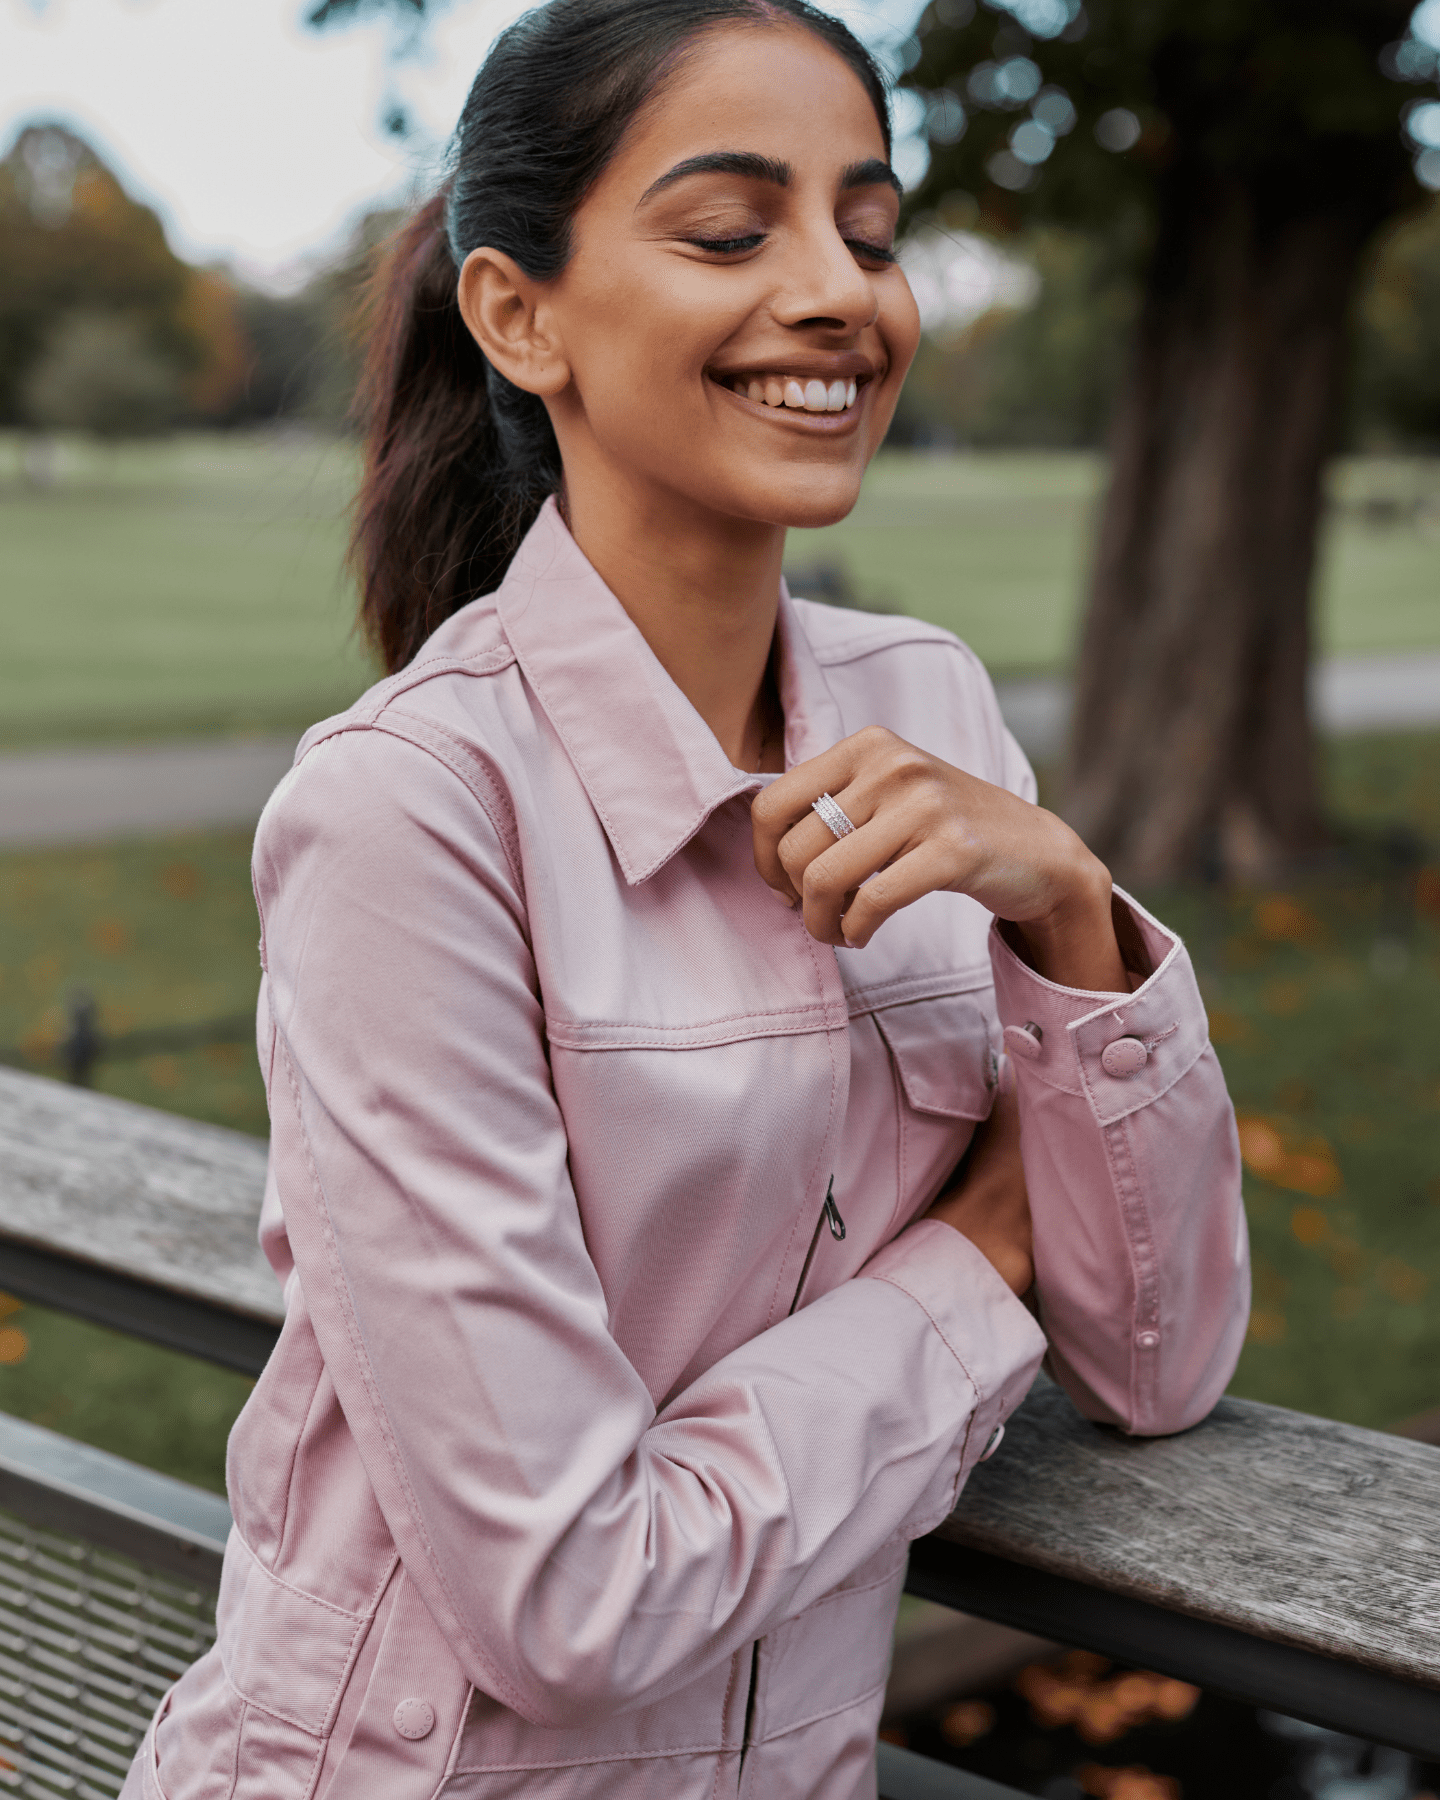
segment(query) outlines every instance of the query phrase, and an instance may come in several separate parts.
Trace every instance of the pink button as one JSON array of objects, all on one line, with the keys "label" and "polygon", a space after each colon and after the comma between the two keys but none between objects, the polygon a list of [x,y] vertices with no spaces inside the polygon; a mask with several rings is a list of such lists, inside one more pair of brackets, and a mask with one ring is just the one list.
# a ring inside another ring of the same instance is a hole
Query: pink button
[{"label": "pink button", "polygon": [[1124,1078],[1135,1074],[1144,1067],[1148,1060],[1148,1052],[1144,1044],[1136,1038],[1127,1036],[1118,1039],[1106,1046],[1101,1055],[1101,1063],[1105,1072],[1113,1077]]},{"label": "pink button", "polygon": [[983,1462],[991,1458],[999,1447],[1005,1433],[1005,1425],[999,1424],[993,1431],[979,1460]]},{"label": "pink button", "polygon": [[1138,1347],[1145,1349],[1152,1349],[1158,1347],[1160,1340],[1159,1334],[1152,1330],[1143,1330],[1137,1334],[1135,1341]]},{"label": "pink button", "polygon": [[1043,1034],[1040,1027],[1028,1022],[1024,1027],[1006,1026],[1003,1035],[1007,1051],[1028,1061],[1037,1059],[1041,1054],[1041,1041]]},{"label": "pink button", "polygon": [[396,1731],[403,1737],[410,1740],[424,1739],[433,1729],[435,1722],[434,1710],[428,1702],[419,1698],[405,1698],[395,1708],[393,1719]]}]

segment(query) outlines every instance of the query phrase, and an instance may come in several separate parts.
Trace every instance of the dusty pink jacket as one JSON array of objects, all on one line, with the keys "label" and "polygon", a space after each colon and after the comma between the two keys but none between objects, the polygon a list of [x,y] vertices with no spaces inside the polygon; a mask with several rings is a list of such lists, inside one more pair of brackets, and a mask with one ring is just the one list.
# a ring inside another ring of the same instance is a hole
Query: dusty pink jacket
[{"label": "dusty pink jacket", "polygon": [[[1247,1315],[1247,1262],[1234,1123],[1185,951],[1163,927],[1132,906],[1148,979],[1126,996],[1069,992],[1022,967],[972,900],[934,894],[884,926],[869,949],[837,956],[765,887],[753,868],[748,802],[763,778],[737,772],[548,506],[499,590],[450,619],[410,667],[310,734],[260,824],[253,867],[263,925],[260,1042],[272,1113],[271,1182],[261,1234],[288,1296],[282,1339],[230,1439],[232,1510],[217,1646],[171,1692],[124,1791],[151,1800],[602,1800],[857,1800],[874,1794],[874,1736],[908,1541],[940,1521],[1030,1385],[1043,1353],[1083,1412],[1137,1433],[1173,1432],[1205,1415],[1229,1379]],[[974,656],[938,628],[782,599],[779,629],[789,765],[876,721],[958,765],[1031,797],[1034,784]],[[1044,1332],[971,1244],[924,1212],[990,1107],[1006,1031],[1018,1070]],[[821,1210],[831,1183],[844,1237]]]}]

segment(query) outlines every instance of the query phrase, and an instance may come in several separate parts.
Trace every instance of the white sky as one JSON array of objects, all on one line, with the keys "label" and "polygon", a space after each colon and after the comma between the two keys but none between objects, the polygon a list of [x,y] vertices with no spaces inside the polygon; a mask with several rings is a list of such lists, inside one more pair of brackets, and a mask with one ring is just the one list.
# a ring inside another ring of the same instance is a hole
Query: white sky
[{"label": "white sky", "polygon": [[[192,261],[229,260],[251,279],[280,287],[300,279],[305,265],[335,245],[358,212],[425,182],[492,37],[525,8],[522,0],[457,0],[432,24],[424,53],[395,65],[387,57],[394,28],[378,19],[318,33],[303,28],[307,0],[0,0],[0,154],[26,123],[56,118],[90,141],[134,196],[158,210],[176,251]],[[923,0],[832,0],[832,7],[877,48],[910,30]],[[380,117],[391,98],[400,100],[430,139],[429,146],[396,143],[381,130]],[[918,175],[914,146],[900,145],[896,157],[902,175]]]}]

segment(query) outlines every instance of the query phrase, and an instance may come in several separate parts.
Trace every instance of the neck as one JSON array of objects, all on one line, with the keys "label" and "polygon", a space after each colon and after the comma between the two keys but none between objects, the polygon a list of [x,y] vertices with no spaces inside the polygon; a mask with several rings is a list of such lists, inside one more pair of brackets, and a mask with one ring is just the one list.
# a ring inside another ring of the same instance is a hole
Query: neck
[{"label": "neck", "polygon": [[785,534],[784,527],[722,517],[669,495],[638,497],[633,491],[616,492],[605,479],[571,479],[568,472],[564,504],[568,524],[580,549],[618,599],[664,668],[707,724],[733,765],[743,768],[783,768],[782,729],[775,700],[766,694],[766,677],[774,639]]}]

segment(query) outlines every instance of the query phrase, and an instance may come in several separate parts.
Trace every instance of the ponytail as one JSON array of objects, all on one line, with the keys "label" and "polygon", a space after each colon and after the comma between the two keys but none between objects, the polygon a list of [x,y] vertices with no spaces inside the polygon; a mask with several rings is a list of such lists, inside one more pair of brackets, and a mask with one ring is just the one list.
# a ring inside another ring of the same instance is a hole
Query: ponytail
[{"label": "ponytail", "polygon": [[534,281],[553,280],[570,259],[572,216],[609,161],[629,124],[698,35],[730,23],[763,28],[795,22],[816,34],[849,64],[869,92],[889,154],[890,128],[885,84],[872,59],[843,24],[802,0],[548,0],[500,35],[475,80],[456,130],[451,179],[392,240],[373,287],[370,342],[357,400],[366,457],[350,545],[350,563],[359,583],[361,626],[389,673],[407,664],[434,629],[467,602],[498,587],[519,544],[562,476],[558,445],[543,402],[513,385],[488,363],[466,328],[457,301],[458,268],[472,249],[489,246],[511,256]]},{"label": "ponytail", "polygon": [[446,193],[442,191],[408,221],[389,244],[374,282],[368,350],[355,407],[364,433],[364,470],[351,537],[350,562],[360,587],[362,628],[388,673],[407,665],[433,630],[471,598],[497,588],[515,551],[559,476],[558,450],[541,402],[515,388],[489,365],[465,326],[457,301],[457,276],[445,229]]}]

